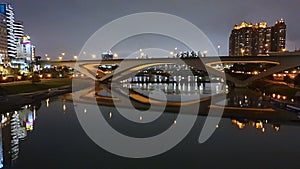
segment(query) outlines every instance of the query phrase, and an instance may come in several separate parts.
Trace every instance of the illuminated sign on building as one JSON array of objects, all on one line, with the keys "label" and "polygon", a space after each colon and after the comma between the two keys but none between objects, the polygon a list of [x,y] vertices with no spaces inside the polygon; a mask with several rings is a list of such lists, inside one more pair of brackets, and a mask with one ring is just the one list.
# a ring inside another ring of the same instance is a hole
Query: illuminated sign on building
[{"label": "illuminated sign on building", "polygon": [[31,44],[30,37],[31,36],[23,36],[22,40],[22,44]]},{"label": "illuminated sign on building", "polygon": [[6,13],[6,5],[4,4],[0,4],[0,13],[5,15]]}]

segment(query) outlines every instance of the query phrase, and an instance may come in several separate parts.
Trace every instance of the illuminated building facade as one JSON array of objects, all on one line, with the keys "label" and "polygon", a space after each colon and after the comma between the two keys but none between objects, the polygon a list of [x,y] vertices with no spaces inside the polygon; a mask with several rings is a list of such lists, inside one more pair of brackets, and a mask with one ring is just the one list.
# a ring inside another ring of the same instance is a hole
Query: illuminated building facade
[{"label": "illuminated building facade", "polygon": [[18,40],[17,47],[17,56],[14,61],[14,64],[17,64],[20,69],[21,70],[25,71],[29,69],[29,64],[34,60],[35,54],[35,48],[31,43],[30,36],[24,36],[24,35]]},{"label": "illuminated building facade", "polygon": [[254,24],[250,23],[243,22],[239,25],[235,25],[231,33],[229,41],[229,56],[252,56],[267,55],[273,52],[285,52],[286,36],[286,25],[283,19],[277,21],[275,25],[269,28],[266,22],[262,22]]},{"label": "illuminated building facade", "polygon": [[[5,67],[15,68],[20,70],[24,70],[25,71],[29,69],[29,64],[32,60],[34,52],[34,46],[31,45],[30,38],[29,36],[24,36],[24,29],[23,22],[21,21],[15,21],[13,8],[10,4],[4,3],[0,3],[0,14],[4,16],[5,24],[4,23],[0,23],[0,28],[1,26],[0,33],[0,54],[5,55],[5,50],[4,52],[5,45],[7,46],[6,55],[8,56],[1,58],[6,58],[7,59],[3,59],[5,63]],[[5,37],[1,35],[3,34],[4,36],[4,32],[2,32],[2,26],[6,26],[6,45],[4,39]],[[0,66],[1,64],[1,59],[0,60]],[[4,43],[2,45],[2,40]]]},{"label": "illuminated building facade", "polygon": [[4,73],[4,67],[6,67],[9,61],[9,59],[7,53],[7,34],[6,19],[5,15],[1,14],[0,15],[0,74]]},{"label": "illuminated building facade", "polygon": [[14,31],[16,43],[17,43],[21,40],[24,35],[24,29],[23,22],[21,21],[16,21],[14,24]]},{"label": "illuminated building facade", "polygon": [[8,57],[12,58],[16,57],[16,42],[14,30],[14,23],[15,25],[14,14],[13,9],[11,5],[6,3],[1,3],[0,6],[0,13],[6,16],[7,35],[7,39],[8,53]]}]

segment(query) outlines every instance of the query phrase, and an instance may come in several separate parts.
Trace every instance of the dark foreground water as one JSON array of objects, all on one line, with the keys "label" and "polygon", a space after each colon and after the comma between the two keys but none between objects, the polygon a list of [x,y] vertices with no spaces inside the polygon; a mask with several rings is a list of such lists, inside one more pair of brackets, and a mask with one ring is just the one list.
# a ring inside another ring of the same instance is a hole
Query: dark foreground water
[{"label": "dark foreground water", "polygon": [[[300,127],[295,123],[287,125],[285,124],[271,124],[266,121],[260,120],[234,119],[226,118],[222,119],[215,132],[209,140],[202,144],[198,143],[199,134],[200,134],[205,117],[201,116],[198,117],[195,125],[185,139],[175,147],[166,153],[153,157],[141,159],[135,159],[120,157],[112,154],[104,150],[93,142],[85,133],[77,119],[72,102],[65,101],[61,98],[53,98],[49,100],[41,102],[41,104],[32,105],[25,110],[13,112],[2,116],[2,146],[3,162],[4,168],[27,169],[41,169],[45,168],[58,169],[69,169],[80,168],[84,169],[97,168],[102,169],[165,168],[181,168],[179,169],[205,168],[300,168],[299,162],[300,154]],[[132,124],[124,123],[124,118],[117,114],[113,114],[112,118],[108,118],[108,114],[104,115],[114,127],[140,136],[153,135],[166,129],[167,125],[172,125],[176,116],[171,113],[164,113],[161,120],[143,127],[136,127]],[[114,112],[116,110],[111,107],[103,107],[104,113]],[[25,137],[17,142],[14,136]],[[14,119],[19,119],[18,126]],[[104,137],[106,133],[99,133]],[[27,131],[22,130],[25,126]],[[13,130],[15,127],[20,130]],[[84,113],[91,113],[87,111]]]}]

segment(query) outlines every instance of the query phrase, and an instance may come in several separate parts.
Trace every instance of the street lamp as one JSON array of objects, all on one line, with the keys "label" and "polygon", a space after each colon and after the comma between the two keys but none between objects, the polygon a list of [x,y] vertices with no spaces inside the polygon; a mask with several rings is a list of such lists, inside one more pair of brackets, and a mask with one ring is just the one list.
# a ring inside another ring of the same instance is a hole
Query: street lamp
[{"label": "street lamp", "polygon": [[65,56],[65,52],[64,52],[60,54],[63,56]]},{"label": "street lamp", "polygon": [[218,50],[218,57],[219,55],[219,51],[221,46],[219,45],[217,46]]},{"label": "street lamp", "polygon": [[48,54],[45,54],[45,57],[48,62],[50,59],[48,56]]},{"label": "street lamp", "polygon": [[175,58],[177,56],[174,56],[178,54],[177,53],[178,48],[176,47],[175,46],[174,51],[173,57]]},{"label": "street lamp", "polygon": [[57,58],[61,61],[62,60],[62,56],[60,56]]},{"label": "street lamp", "polygon": [[74,56],[74,60],[77,60],[78,58],[78,56]]},{"label": "street lamp", "polygon": [[174,55],[174,52],[172,50],[170,53],[171,59]]},{"label": "street lamp", "polygon": [[118,59],[118,54],[116,53],[114,53],[113,56],[114,59]]},{"label": "street lamp", "polygon": [[96,59],[96,55],[94,54],[92,54],[92,58],[95,59]]}]

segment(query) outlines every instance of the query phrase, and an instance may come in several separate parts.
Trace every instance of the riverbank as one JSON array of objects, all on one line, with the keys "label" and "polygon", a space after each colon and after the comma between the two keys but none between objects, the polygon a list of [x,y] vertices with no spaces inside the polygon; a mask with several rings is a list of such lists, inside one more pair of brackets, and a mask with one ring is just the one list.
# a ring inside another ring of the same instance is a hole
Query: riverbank
[{"label": "riverbank", "polygon": [[6,95],[12,95],[24,93],[36,92],[46,90],[53,88],[56,88],[64,86],[71,86],[72,84],[72,79],[68,78],[56,78],[54,79],[43,79],[39,82],[32,83],[32,81],[26,80],[28,81],[24,81],[5,83],[1,83],[0,85],[2,89],[6,92]]},{"label": "riverbank", "polygon": [[267,83],[266,81],[260,80],[261,81],[257,81],[250,86],[250,88],[257,89],[258,89],[262,92],[266,93],[267,95],[278,94],[282,96],[286,96],[288,98],[293,98],[298,91],[299,93],[300,89],[298,88],[291,88],[290,86],[282,84],[277,84]]},{"label": "riverbank", "polygon": [[75,91],[81,90],[88,87],[92,86],[95,82],[89,79],[84,78],[72,79],[62,78],[64,79],[42,79],[42,81],[34,84],[30,81],[26,81],[9,83],[1,84],[1,88],[5,90],[6,94],[4,95],[0,95],[0,113],[4,113],[18,109],[19,109],[26,105],[34,103],[39,102],[48,98],[61,95]]}]

